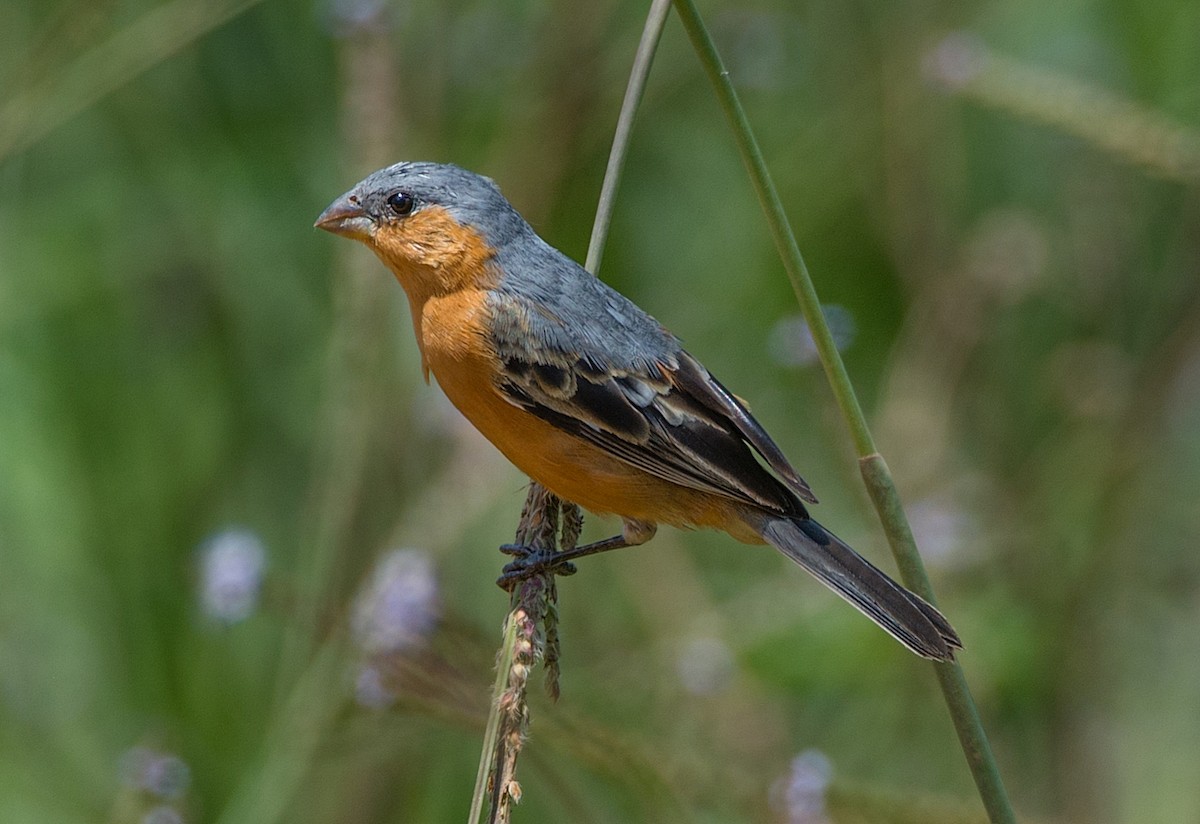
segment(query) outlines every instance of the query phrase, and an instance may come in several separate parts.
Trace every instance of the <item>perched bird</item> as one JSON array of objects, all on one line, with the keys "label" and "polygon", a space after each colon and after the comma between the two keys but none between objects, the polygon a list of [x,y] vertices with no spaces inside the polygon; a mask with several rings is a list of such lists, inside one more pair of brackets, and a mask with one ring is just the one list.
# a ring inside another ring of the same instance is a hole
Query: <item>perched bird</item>
[{"label": "perched bird", "polygon": [[623,534],[558,556],[568,558],[649,541],[658,525],[719,528],[743,543],[772,544],[921,657],[950,661],[962,642],[940,611],[893,581],[810,517],[805,504],[817,502],[811,490],[752,414],[652,317],[539,237],[489,179],[452,165],[405,161],[373,173],[333,203],[317,219],[316,227],[363,242],[382,260],[406,290],[426,380],[430,373],[462,414],[518,468],[556,494],[593,512],[620,515]]}]

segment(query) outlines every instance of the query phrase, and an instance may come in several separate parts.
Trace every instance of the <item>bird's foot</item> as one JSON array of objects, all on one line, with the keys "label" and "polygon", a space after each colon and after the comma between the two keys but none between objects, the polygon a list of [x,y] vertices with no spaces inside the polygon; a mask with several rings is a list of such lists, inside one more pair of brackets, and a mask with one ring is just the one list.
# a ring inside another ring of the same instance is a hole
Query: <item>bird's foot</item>
[{"label": "bird's foot", "polygon": [[506,544],[499,547],[502,553],[513,556],[514,560],[502,568],[502,574],[497,580],[497,585],[509,592],[519,583],[535,575],[550,573],[558,575],[571,575],[576,573],[577,567],[568,560],[561,558],[559,552],[517,544]]}]

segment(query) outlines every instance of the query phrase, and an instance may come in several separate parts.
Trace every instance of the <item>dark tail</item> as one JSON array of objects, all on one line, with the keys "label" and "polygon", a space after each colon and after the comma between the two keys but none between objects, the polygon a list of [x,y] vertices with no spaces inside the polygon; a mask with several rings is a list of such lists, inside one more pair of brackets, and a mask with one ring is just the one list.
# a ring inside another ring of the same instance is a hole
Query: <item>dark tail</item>
[{"label": "dark tail", "polygon": [[953,660],[955,651],[963,646],[956,632],[937,609],[895,582],[812,519],[793,519],[765,516],[756,526],[762,537],[858,609],[914,653],[925,658],[944,661]]}]

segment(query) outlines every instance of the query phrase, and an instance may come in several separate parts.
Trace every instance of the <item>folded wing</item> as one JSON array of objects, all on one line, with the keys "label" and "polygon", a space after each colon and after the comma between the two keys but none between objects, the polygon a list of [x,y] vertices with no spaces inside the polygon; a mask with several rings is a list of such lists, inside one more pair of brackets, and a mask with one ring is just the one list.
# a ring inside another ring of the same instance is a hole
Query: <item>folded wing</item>
[{"label": "folded wing", "polygon": [[[807,516],[802,501],[816,502],[810,489],[748,410],[677,343],[650,357],[615,363],[594,343],[595,335],[584,335],[547,315],[545,308],[529,306],[507,294],[491,301],[496,349],[502,359],[498,389],[505,398],[560,429],[589,442],[641,470],[681,486],[717,494],[780,515]],[[773,474],[754,455],[761,456]]]}]

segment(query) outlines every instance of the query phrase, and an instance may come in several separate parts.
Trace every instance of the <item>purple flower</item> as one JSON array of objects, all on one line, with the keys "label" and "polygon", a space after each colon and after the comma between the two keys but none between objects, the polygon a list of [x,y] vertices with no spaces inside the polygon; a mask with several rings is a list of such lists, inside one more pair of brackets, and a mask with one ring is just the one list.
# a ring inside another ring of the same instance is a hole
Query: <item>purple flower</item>
[{"label": "purple flower", "polygon": [[190,769],[184,761],[174,754],[163,752],[144,746],[134,746],[122,756],[120,766],[122,781],[126,786],[164,800],[172,800],[181,797],[187,790],[190,783]]},{"label": "purple flower", "polygon": [[[777,322],[771,331],[768,343],[769,352],[777,364],[790,367],[802,367],[818,362],[818,353],[810,328],[802,315],[794,314],[783,318]],[[830,304],[822,307],[822,312],[829,327],[837,350],[842,351],[850,346],[856,336],[856,327],[853,315],[847,308],[836,304]]]},{"label": "purple flower", "polygon": [[414,549],[398,549],[389,553],[381,560],[357,598],[352,623],[355,637],[362,650],[368,654],[403,652],[420,645],[435,627],[439,616],[438,589],[432,560],[426,551]]},{"label": "purple flower", "polygon": [[228,624],[236,623],[250,616],[256,608],[266,562],[266,549],[257,534],[241,528],[229,528],[209,538],[200,548],[200,599],[204,613],[217,621]]},{"label": "purple flower", "polygon": [[776,787],[787,824],[829,824],[825,803],[826,795],[833,773],[832,765],[828,757],[818,750],[810,749],[799,754],[792,760],[788,774]]}]

